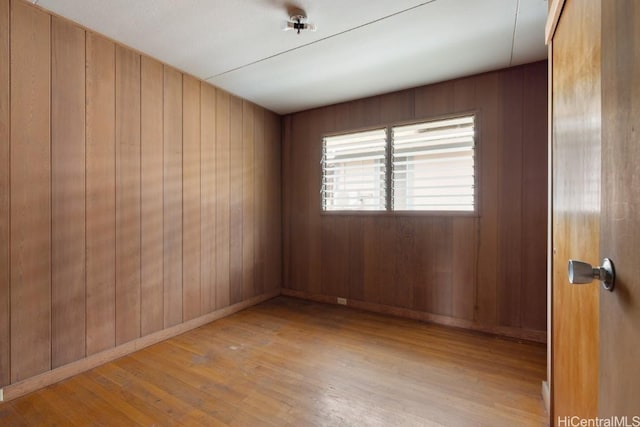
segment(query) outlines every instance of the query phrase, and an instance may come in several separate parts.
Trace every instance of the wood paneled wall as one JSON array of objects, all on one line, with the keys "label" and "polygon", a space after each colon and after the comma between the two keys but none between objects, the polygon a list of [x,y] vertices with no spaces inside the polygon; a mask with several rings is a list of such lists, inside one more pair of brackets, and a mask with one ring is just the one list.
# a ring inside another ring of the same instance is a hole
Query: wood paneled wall
[{"label": "wood paneled wall", "polygon": [[[547,65],[546,61],[289,115],[283,121],[284,261],[284,293],[336,302],[334,297],[345,297],[360,306],[506,334],[544,340],[546,327],[547,116]],[[359,129],[470,111],[477,112],[477,168],[479,188],[479,216],[321,214],[320,203],[322,134]]]},{"label": "wood paneled wall", "polygon": [[280,118],[276,115],[44,11],[21,0],[0,0],[0,386],[12,384],[254,297],[278,290],[281,284]]}]

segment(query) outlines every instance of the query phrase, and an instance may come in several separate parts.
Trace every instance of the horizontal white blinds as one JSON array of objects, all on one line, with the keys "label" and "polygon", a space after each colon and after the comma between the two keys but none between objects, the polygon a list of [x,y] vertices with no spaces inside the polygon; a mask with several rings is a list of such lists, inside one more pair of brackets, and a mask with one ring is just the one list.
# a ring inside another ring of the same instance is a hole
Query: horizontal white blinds
[{"label": "horizontal white blinds", "polygon": [[323,141],[323,155],[322,162],[323,178],[321,194],[323,210],[328,211],[357,210],[386,210],[386,168],[387,158],[386,141],[387,133],[386,129],[378,129],[338,136],[325,137]]},{"label": "horizontal white blinds", "polygon": [[475,148],[474,131],[474,115],[466,116],[396,127],[392,127],[392,182],[393,186],[392,199],[393,211],[474,211],[475,204],[474,152]]}]

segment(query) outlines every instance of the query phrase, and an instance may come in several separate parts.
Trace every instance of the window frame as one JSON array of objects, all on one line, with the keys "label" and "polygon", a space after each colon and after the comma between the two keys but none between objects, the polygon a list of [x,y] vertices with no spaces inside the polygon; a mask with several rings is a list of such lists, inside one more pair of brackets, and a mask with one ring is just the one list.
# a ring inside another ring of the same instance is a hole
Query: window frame
[{"label": "window frame", "polygon": [[[385,176],[386,192],[386,208],[382,210],[323,210],[322,190],[319,192],[320,202],[320,215],[362,217],[376,216],[389,217],[481,217],[481,206],[480,191],[482,167],[481,163],[481,110],[465,110],[459,112],[414,119],[397,121],[340,131],[323,133],[321,137],[320,158],[319,188],[322,189],[323,176],[322,157],[322,145],[325,138],[375,130],[385,128],[387,133],[386,148],[386,172]],[[392,176],[392,128],[396,127],[449,119],[474,115],[474,211],[446,211],[424,210],[392,210],[392,202],[393,181]]]},{"label": "window frame", "polygon": [[[390,164],[389,159],[390,152],[389,145],[389,133],[390,127],[386,125],[380,125],[365,127],[360,129],[323,134],[321,139],[322,141],[320,152],[320,177],[319,181],[320,195],[320,211],[324,214],[368,214],[380,214],[388,211],[390,207],[389,202],[389,179],[390,175],[388,169]],[[353,134],[369,132],[383,129],[385,133],[385,183],[385,208],[382,210],[359,210],[355,209],[333,210],[324,210],[323,196],[324,176],[323,172],[324,150],[324,138],[338,137]]]}]

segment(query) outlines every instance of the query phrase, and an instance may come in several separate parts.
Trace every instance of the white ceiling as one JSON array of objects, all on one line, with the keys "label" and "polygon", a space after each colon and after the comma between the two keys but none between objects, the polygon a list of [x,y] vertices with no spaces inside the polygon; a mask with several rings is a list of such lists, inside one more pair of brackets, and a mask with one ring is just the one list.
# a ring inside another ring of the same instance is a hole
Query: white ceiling
[{"label": "white ceiling", "polygon": [[[544,27],[548,5],[547,0],[297,0],[293,2],[275,0],[32,0],[37,4],[237,95],[282,114],[422,85],[544,59],[548,53],[544,44]],[[306,10],[310,22],[317,24],[318,31],[298,34],[279,30],[287,16],[287,5],[293,4]]]}]

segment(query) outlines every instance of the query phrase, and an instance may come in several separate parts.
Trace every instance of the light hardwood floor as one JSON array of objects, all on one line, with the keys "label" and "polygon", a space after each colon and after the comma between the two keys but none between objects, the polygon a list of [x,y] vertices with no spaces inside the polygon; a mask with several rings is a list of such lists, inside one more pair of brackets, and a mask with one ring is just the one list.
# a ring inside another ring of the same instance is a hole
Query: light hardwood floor
[{"label": "light hardwood floor", "polygon": [[202,426],[223,425],[246,426],[262,425],[399,426],[403,425],[450,426],[540,426],[547,424],[539,386],[545,377],[546,352],[544,345],[511,341],[487,335],[290,298],[279,297],[21,398],[0,405],[0,425],[22,426],[43,425],[77,426],[96,425],[173,425]]}]

